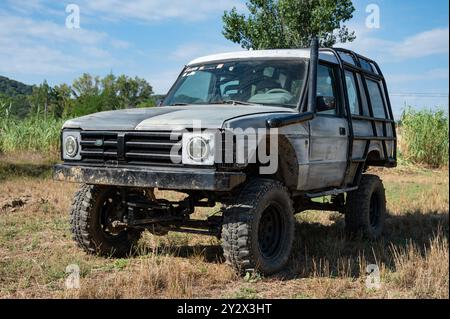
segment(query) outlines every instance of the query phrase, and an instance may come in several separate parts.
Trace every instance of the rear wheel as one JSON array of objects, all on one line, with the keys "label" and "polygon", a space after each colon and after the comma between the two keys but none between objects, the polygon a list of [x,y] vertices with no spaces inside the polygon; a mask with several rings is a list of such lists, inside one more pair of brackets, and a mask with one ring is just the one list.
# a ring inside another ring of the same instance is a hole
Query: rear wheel
[{"label": "rear wheel", "polygon": [[358,190],[347,193],[347,200],[345,216],[345,224],[347,234],[352,237],[361,236],[368,239],[375,240],[379,238],[382,234],[386,212],[386,205],[385,190],[381,180],[378,176],[366,174],[362,178]]},{"label": "rear wheel", "polygon": [[139,239],[140,233],[134,230],[121,229],[114,227],[114,222],[123,220],[124,209],[121,202],[120,191],[115,187],[105,187],[93,185],[83,185],[80,190],[76,193],[71,210],[71,222],[73,238],[81,248],[88,253],[109,256],[121,257],[131,253],[133,244]]},{"label": "rear wheel", "polygon": [[240,273],[252,272],[256,271],[268,275],[275,273],[283,269],[287,263],[290,255],[294,236],[294,212],[291,199],[287,190],[280,182],[266,179],[254,179],[244,187],[234,202],[226,205],[223,212],[224,220],[222,227],[222,245],[227,262]]}]

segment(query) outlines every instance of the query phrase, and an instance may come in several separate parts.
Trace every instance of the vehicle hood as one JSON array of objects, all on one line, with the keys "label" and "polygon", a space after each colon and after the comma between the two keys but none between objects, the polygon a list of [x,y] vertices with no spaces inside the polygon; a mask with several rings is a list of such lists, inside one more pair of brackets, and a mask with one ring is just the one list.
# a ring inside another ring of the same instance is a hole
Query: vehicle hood
[{"label": "vehicle hood", "polygon": [[208,105],[196,106],[170,106],[139,109],[132,109],[101,112],[73,119],[68,121],[64,124],[63,128],[69,128],[87,130],[179,130],[196,126],[213,129],[222,128],[226,121],[242,117],[259,114],[280,113],[291,113],[296,111],[290,108],[256,105],[252,106],[240,105]]}]

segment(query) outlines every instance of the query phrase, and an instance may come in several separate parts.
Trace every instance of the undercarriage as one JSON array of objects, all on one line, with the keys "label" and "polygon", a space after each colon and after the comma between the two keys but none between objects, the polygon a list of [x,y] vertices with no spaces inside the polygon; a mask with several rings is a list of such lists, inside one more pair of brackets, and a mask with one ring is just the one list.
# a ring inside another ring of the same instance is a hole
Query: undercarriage
[{"label": "undercarriage", "polygon": [[[114,234],[128,229],[147,230],[156,235],[166,235],[169,231],[213,236],[220,238],[221,230],[223,219],[221,212],[212,213],[207,219],[193,219],[191,217],[197,207],[206,207],[213,208],[220,202],[226,202],[234,195],[231,193],[218,197],[213,193],[194,192],[186,193],[186,197],[179,201],[172,201],[155,197],[155,190],[152,188],[145,189],[133,188],[126,188],[122,187],[117,189],[120,194],[120,203],[116,203],[115,211],[106,218],[106,229],[110,229]],[[298,196],[294,198],[294,212],[299,213],[308,210],[335,211],[343,213],[345,206],[345,199],[343,193],[323,200],[322,202],[314,200],[305,196]]]},{"label": "undercarriage", "polygon": [[158,235],[165,235],[170,231],[215,236],[220,238],[220,230],[222,222],[222,217],[217,215],[213,215],[204,220],[192,219],[191,216],[195,211],[195,207],[216,207],[216,201],[209,196],[199,193],[190,193],[183,199],[179,201],[173,201],[156,198],[155,193],[153,188],[145,189],[119,188],[121,203],[120,201],[118,213],[107,218],[107,228],[112,230],[116,233],[127,229],[148,230],[152,233]]}]

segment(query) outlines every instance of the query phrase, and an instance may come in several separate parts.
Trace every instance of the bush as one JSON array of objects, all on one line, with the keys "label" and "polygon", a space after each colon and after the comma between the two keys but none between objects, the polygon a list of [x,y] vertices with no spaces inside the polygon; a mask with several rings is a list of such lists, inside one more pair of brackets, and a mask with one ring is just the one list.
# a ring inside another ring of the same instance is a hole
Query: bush
[{"label": "bush", "polygon": [[403,144],[402,155],[408,161],[415,164],[423,164],[435,167],[439,167],[448,165],[448,152],[449,142],[448,129],[449,124],[448,115],[442,110],[426,110],[416,111],[411,108],[407,108],[403,113],[400,126],[400,132]]},{"label": "bush", "polygon": [[60,131],[64,121],[63,119],[36,117],[32,117],[21,120],[14,118],[0,117],[0,152],[8,153],[24,151],[32,151],[46,153],[57,153],[59,149],[59,141]]}]

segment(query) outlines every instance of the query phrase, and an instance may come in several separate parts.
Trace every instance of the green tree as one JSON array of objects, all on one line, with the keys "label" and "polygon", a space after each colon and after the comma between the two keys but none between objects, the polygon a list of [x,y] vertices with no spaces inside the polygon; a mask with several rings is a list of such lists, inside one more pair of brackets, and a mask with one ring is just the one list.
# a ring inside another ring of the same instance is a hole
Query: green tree
[{"label": "green tree", "polygon": [[74,99],[72,103],[73,106],[70,112],[66,114],[76,116],[83,115],[101,111],[129,108],[154,106],[153,90],[150,84],[144,79],[137,77],[131,78],[127,76],[123,75],[117,77],[112,74],[108,74],[104,78],[94,77],[88,74],[84,74],[72,83],[72,90]]},{"label": "green tree", "polygon": [[101,92],[102,100],[102,109],[107,110],[114,110],[123,108],[122,104],[118,97],[118,91],[117,78],[112,73],[105,76],[101,81],[102,94]]},{"label": "green tree", "polygon": [[57,85],[51,90],[51,111],[55,117],[59,118],[71,111],[72,105],[72,89],[69,85],[65,84]]},{"label": "green tree", "polygon": [[73,81],[72,88],[74,94],[76,98],[78,98],[86,96],[94,96],[99,95],[100,91],[100,80],[98,76],[94,77],[93,78],[90,74],[84,73],[81,77]]},{"label": "green tree", "polygon": [[150,84],[144,79],[138,77],[130,78],[124,75],[122,75],[117,78],[117,82],[118,94],[119,98],[123,104],[124,108],[134,108],[147,101],[150,100],[153,94],[153,90]]},{"label": "green tree", "polygon": [[94,77],[87,73],[85,73],[80,77],[72,82],[72,93],[74,97],[73,107],[69,114],[72,116],[80,116],[97,112],[103,111],[102,97],[100,96],[101,92],[100,78],[97,76]]},{"label": "green tree", "polygon": [[250,15],[239,13],[236,8],[224,13],[223,19],[224,25],[223,33],[226,38],[241,45],[244,49],[274,49],[308,47],[313,36],[318,36],[322,47],[331,47],[338,42],[344,43],[352,41],[356,38],[354,32],[350,31],[344,23],[348,21],[353,17],[354,7],[351,0],[251,0],[246,4]]}]

